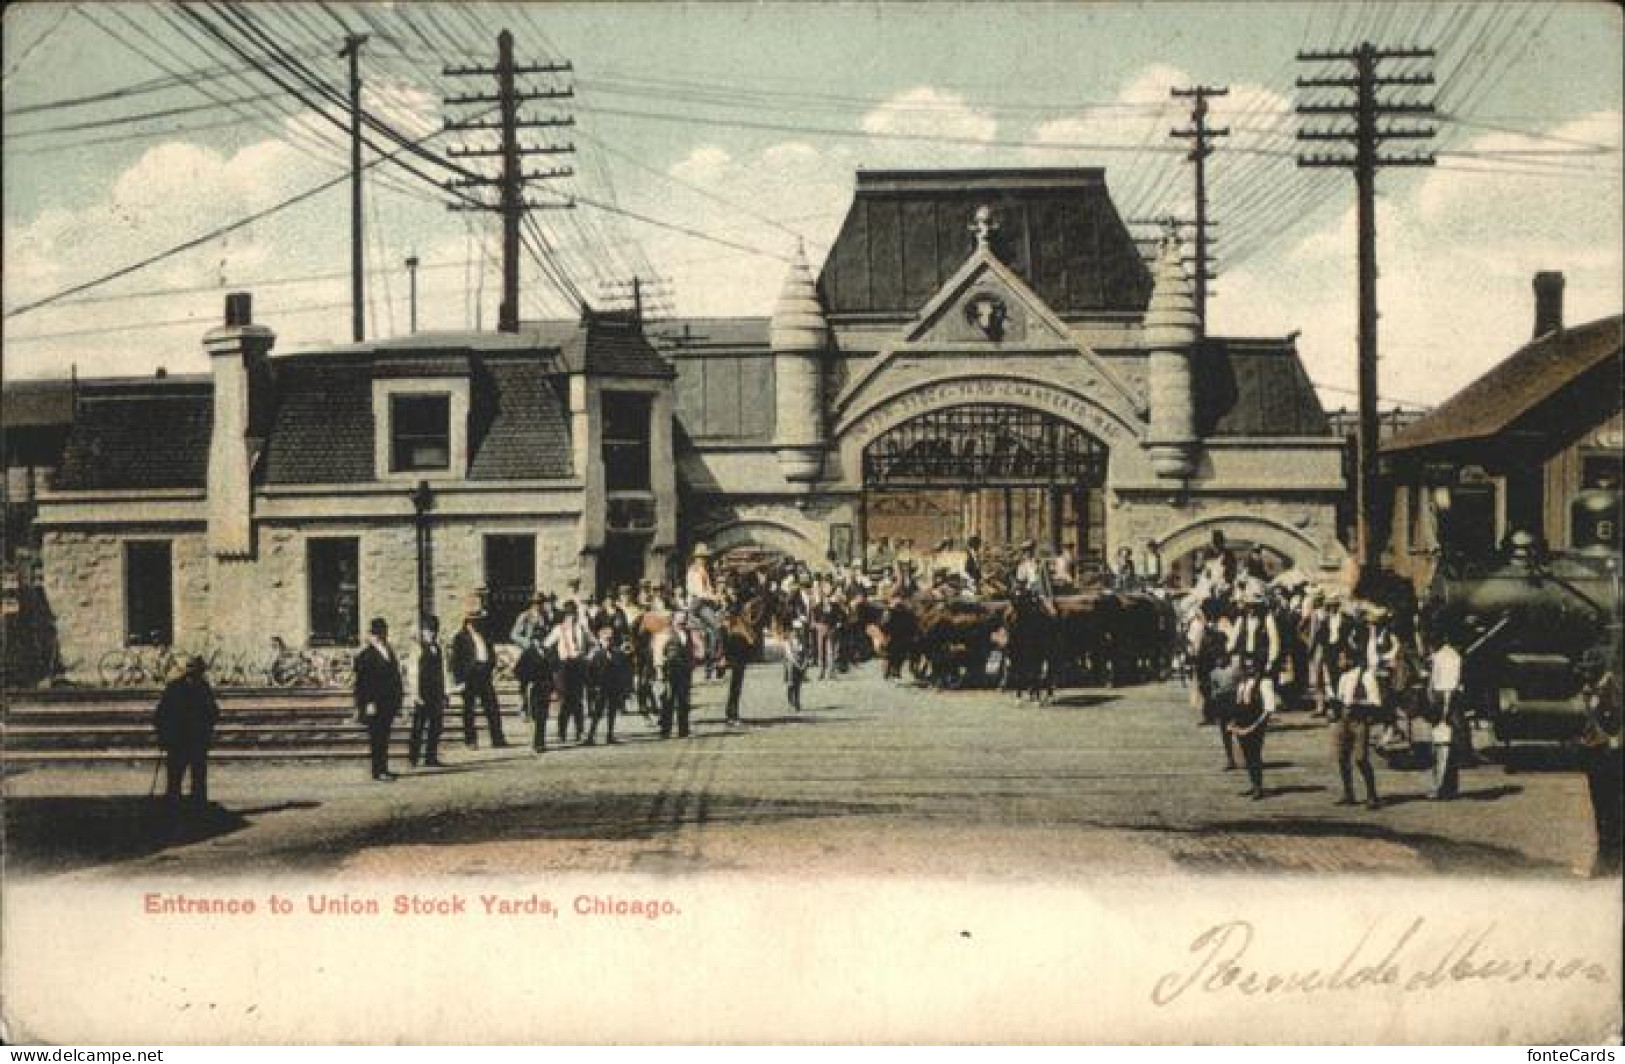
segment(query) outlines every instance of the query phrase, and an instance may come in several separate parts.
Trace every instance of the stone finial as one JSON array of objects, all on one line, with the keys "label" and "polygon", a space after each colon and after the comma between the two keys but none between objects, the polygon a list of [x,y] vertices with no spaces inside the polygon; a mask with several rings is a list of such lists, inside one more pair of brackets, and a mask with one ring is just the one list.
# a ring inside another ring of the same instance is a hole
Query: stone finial
[{"label": "stone finial", "polygon": [[805,257],[803,246],[799,243],[791,260],[780,295],[772,316],[770,330],[770,347],[773,352],[820,352],[829,345],[829,326],[819,299],[814,279]]},{"label": "stone finial", "polygon": [[1000,227],[994,218],[992,207],[986,203],[977,207],[973,215],[972,221],[968,228],[975,238],[977,250],[988,250],[992,236]]},{"label": "stone finial", "polygon": [[1196,313],[1192,280],[1184,265],[1182,245],[1176,234],[1171,231],[1164,235],[1152,272],[1153,291],[1144,321],[1144,345],[1149,349],[1181,349],[1191,346],[1199,338],[1199,327]]}]

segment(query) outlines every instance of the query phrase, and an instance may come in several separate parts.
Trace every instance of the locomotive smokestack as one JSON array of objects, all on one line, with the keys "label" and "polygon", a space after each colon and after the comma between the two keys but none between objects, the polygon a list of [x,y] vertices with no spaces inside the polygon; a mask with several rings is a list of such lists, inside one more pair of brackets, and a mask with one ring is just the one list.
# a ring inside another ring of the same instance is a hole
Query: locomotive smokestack
[{"label": "locomotive smokestack", "polygon": [[1542,271],[1535,274],[1533,281],[1535,296],[1535,313],[1534,338],[1563,330],[1563,295],[1565,283],[1564,274],[1556,271]]}]

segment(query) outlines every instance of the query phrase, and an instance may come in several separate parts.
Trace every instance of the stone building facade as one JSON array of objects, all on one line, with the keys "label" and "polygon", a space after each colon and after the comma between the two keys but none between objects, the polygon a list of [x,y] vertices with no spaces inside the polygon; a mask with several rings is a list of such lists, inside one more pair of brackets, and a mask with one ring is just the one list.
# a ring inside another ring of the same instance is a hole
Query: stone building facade
[{"label": "stone building facade", "polygon": [[1332,434],[1290,339],[1224,339],[1201,336],[1178,242],[1166,239],[1149,267],[1114,208],[1100,169],[859,173],[850,211],[818,277],[798,255],[771,318],[679,320],[654,337],[676,370],[685,536],[720,550],[759,546],[811,560],[864,558],[883,538],[929,550],[939,539],[977,535],[990,546],[1033,538],[1102,563],[1126,545],[1138,555],[1152,542],[1170,563],[1202,547],[1216,528],[1239,544],[1262,544],[1284,565],[1331,573],[1344,561],[1335,514],[1344,489],[1343,440]]},{"label": "stone building facade", "polygon": [[328,658],[353,653],[371,617],[384,617],[404,639],[426,612],[453,628],[471,604],[484,604],[499,635],[534,591],[664,577],[676,542],[676,495],[672,449],[672,373],[629,315],[601,315],[533,326],[517,334],[430,334],[299,355],[275,356],[272,331],[251,322],[247,297],[229,299],[228,324],[207,334],[210,375],[82,385],[53,486],[37,497],[44,598],[68,678],[104,680],[107,660],[132,647],[166,647],[215,655],[217,671],[242,660],[257,672],[273,653],[272,640]]},{"label": "stone building facade", "polygon": [[882,540],[928,550],[943,538],[1072,546],[1088,565],[1154,544],[1176,576],[1216,529],[1238,546],[1262,544],[1280,566],[1333,574],[1344,560],[1335,516],[1344,492],[1343,441],[1332,432],[1290,340],[1203,337],[1178,241],[1166,238],[1149,264],[1115,211],[1100,169],[860,173],[844,226],[817,275],[798,252],[770,317],[682,319],[647,326],[637,313],[584,313],[581,320],[524,323],[517,333],[424,334],[315,352],[277,354],[272,330],[253,322],[247,296],[229,297],[226,324],[205,336],[210,374],[80,383],[52,484],[35,498],[46,619],[69,677],[92,680],[130,647],[166,646],[263,664],[274,638],[301,654],[346,656],[376,615],[404,634],[428,611],[453,626],[472,600],[485,602],[497,638],[534,589],[600,591],[621,583],[672,578],[694,545],[773,551],[810,561],[872,559]]}]

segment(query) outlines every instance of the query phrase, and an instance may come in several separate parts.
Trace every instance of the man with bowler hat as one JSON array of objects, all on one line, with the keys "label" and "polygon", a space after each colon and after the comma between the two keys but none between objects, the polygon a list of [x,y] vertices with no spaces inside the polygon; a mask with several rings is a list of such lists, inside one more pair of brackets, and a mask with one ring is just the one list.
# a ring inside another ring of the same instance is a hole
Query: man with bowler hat
[{"label": "man with bowler hat", "polygon": [[388,642],[388,625],[383,618],[374,618],[370,624],[368,641],[356,657],[354,698],[358,722],[368,728],[372,778],[383,783],[397,778],[388,770],[388,746],[393,722],[401,708],[404,694],[400,663]]},{"label": "man with bowler hat", "polygon": [[439,767],[443,764],[438,757],[438,746],[443,729],[446,700],[445,657],[440,641],[438,616],[428,615],[421,625],[417,672],[416,698],[409,739],[409,763],[415,767],[420,763],[420,753],[424,766]]}]

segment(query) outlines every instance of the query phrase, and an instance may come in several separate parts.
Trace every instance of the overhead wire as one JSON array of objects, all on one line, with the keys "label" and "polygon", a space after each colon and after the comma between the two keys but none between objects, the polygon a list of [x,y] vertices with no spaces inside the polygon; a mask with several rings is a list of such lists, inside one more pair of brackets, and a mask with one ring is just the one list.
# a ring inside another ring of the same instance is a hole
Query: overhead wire
[{"label": "overhead wire", "polygon": [[8,80],[16,74],[33,54],[49,39],[56,33],[67,19],[75,13],[77,4],[62,4],[56,19],[34,39],[0,76],[0,81]]},{"label": "overhead wire", "polygon": [[[129,275],[271,216],[323,193],[349,180],[349,174],[345,173],[305,189],[278,202],[131,264],[116,269],[93,279],[70,286],[44,298],[34,300],[20,307],[7,311],[4,316],[9,319]],[[363,171],[394,160],[387,152],[362,162]],[[425,136],[425,141],[439,135],[442,131],[437,130]],[[404,147],[394,150],[404,153]]]}]

